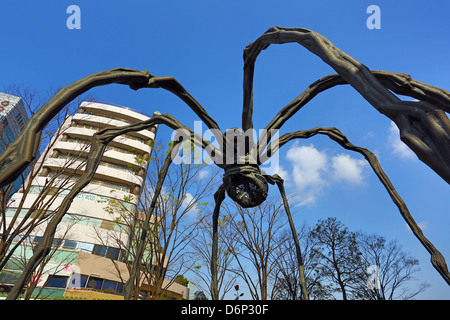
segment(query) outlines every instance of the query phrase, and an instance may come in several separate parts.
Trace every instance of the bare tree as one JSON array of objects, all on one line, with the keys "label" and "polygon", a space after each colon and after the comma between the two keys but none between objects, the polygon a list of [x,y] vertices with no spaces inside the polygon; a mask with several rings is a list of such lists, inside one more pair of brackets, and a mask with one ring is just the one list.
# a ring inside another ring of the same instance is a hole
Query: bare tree
[{"label": "bare tree", "polygon": [[[69,221],[67,218],[65,223],[60,225],[58,229],[58,238],[55,239],[53,243],[52,249],[48,255],[34,272],[29,282],[26,286],[24,296],[23,295],[24,300],[30,300],[34,295],[34,299],[43,298],[41,295],[48,282],[56,275],[69,269],[71,264],[75,262],[77,257],[77,253],[64,250],[64,241],[68,239],[73,239],[73,236],[70,232],[71,228],[76,224],[77,218],[73,216]],[[20,254],[15,255],[14,260],[19,263],[19,268],[23,269],[27,262],[28,257],[38,241],[39,237],[35,237],[28,237],[21,247]],[[63,255],[63,259],[59,256]]]},{"label": "bare tree", "polygon": [[[137,299],[140,288],[144,286],[152,298],[159,299],[167,291],[178,276],[183,274],[193,267],[195,262],[191,255],[189,244],[199,233],[198,227],[204,220],[203,208],[208,204],[205,200],[210,196],[216,182],[217,171],[206,172],[206,164],[172,164],[164,182],[163,189],[158,199],[155,210],[150,218],[150,226],[143,237],[144,221],[150,211],[150,205],[155,192],[155,187],[168,152],[163,150],[162,146],[154,146],[153,154],[142,157],[135,157],[138,163],[143,161],[149,164],[146,176],[146,184],[139,200],[138,211],[131,211],[121,205],[122,201],[117,201],[117,205],[110,206],[106,209],[115,216],[119,217],[117,221],[124,225],[124,230],[129,236],[128,243],[124,243],[120,234],[111,233],[110,237],[116,237],[115,241],[119,247],[129,270],[128,274],[131,274],[131,264],[137,258],[139,245],[142,241],[145,249],[138,266],[132,299]],[[119,275],[125,282],[128,275]]]},{"label": "bare tree", "polygon": [[[225,295],[232,289],[238,274],[230,272],[234,261],[232,252],[237,249],[237,244],[236,237],[231,235],[235,232],[230,222],[230,218],[228,214],[224,214],[218,221],[218,247],[217,276],[218,280],[217,287],[219,294],[219,299],[224,299]],[[201,288],[202,292],[209,292],[210,298],[213,296],[211,284],[211,270],[210,266],[212,261],[212,246],[213,236],[211,218],[212,217],[208,216],[203,218],[201,223],[197,226],[200,232],[192,241],[191,243],[197,263],[193,270],[194,274],[201,280],[195,284]]]},{"label": "bare tree", "polygon": [[[235,211],[235,213],[229,215],[229,220],[233,228],[233,234],[224,238],[225,241],[233,241],[237,243],[234,247],[229,246],[238,266],[233,270],[238,276],[244,280],[247,285],[253,299],[258,300],[266,300],[272,297],[270,285],[270,278],[276,270],[276,265],[275,261],[284,253],[279,250],[281,244],[288,239],[287,233],[282,233],[287,222],[283,210],[283,204],[276,204],[273,200],[269,200],[257,207],[249,209],[245,209],[235,204],[226,210],[229,212]],[[279,237],[284,234],[286,237]]]},{"label": "bare tree", "polygon": [[[188,251],[190,242],[197,236],[199,231],[197,227],[202,220],[199,216],[204,216],[203,209],[217,184],[217,171],[210,171],[205,177],[206,164],[189,164],[181,163],[172,165],[172,169],[167,176],[163,191],[157,203],[154,232],[150,234],[151,240],[150,252],[157,253],[154,258],[154,281],[150,287],[155,289],[153,294],[157,299],[168,286],[163,287],[163,281],[167,278],[172,281],[179,274],[183,274],[193,267],[195,262]],[[155,153],[151,160],[147,178],[148,184],[143,193],[141,200],[144,214],[147,208],[153,195],[153,189],[156,184],[155,173],[160,172],[163,160],[161,149],[156,148]]]},{"label": "bare tree", "polygon": [[[286,234],[287,240],[280,244],[280,252],[285,253],[275,260],[276,266],[276,270],[273,280],[274,291],[273,298],[279,300],[305,300],[299,282],[298,268],[294,240]],[[316,300],[333,299],[331,287],[327,282],[326,279],[318,269],[320,261],[319,256],[314,253],[314,242],[311,236],[311,229],[304,223],[298,234],[298,238],[301,242],[302,254],[304,261],[305,275],[309,299]]]},{"label": "bare tree", "polygon": [[[62,112],[58,113],[44,128],[40,143],[40,158],[34,159],[30,165],[30,172],[28,176],[22,178],[24,182],[19,190],[20,196],[20,202],[16,199],[10,199],[13,182],[0,190],[0,223],[1,227],[0,250],[0,271],[17,246],[21,245],[21,240],[15,242],[15,246],[11,247],[13,239],[21,238],[25,238],[32,232],[34,228],[48,218],[52,212],[49,208],[63,191],[73,185],[72,177],[74,172],[86,163],[86,157],[80,158],[82,153],[87,151],[87,145],[70,157],[66,157],[65,167],[77,165],[73,171],[63,170],[59,172],[52,172],[50,176],[45,172],[43,164],[45,159],[58,156],[53,155],[53,147],[57,138],[63,134],[65,129],[61,125],[75,111],[82,99],[92,99],[92,96],[80,96],[65,106]],[[57,90],[49,90],[47,97],[23,84],[14,84],[4,87],[4,92],[21,98],[27,113],[31,116],[39,109],[45,100],[56,94]],[[27,213],[22,212],[28,194],[39,194],[33,204],[26,207]],[[9,145],[13,141],[5,141],[6,135],[1,134],[0,138],[5,145]],[[46,176],[45,182],[39,181],[42,176]],[[12,208],[16,209],[14,214]]]},{"label": "bare tree", "polygon": [[382,237],[375,234],[368,235],[361,232],[358,236],[358,243],[362,253],[361,270],[368,272],[365,277],[360,279],[358,291],[360,298],[374,300],[406,300],[411,299],[431,286],[425,282],[420,283],[417,287],[412,289],[407,285],[414,279],[413,274],[419,271],[419,261],[413,257],[404,252],[396,240],[388,242]]},{"label": "bare tree", "polygon": [[[14,271],[3,271],[10,274],[20,272],[20,266],[24,267],[35,243],[33,239],[42,234],[48,221],[58,209],[58,202],[74,184],[76,172],[86,164],[87,145],[81,146],[79,150],[75,151],[68,155],[62,155],[54,149],[55,144],[67,128],[63,123],[70,120],[72,114],[84,97],[80,97],[65,106],[64,110],[60,113],[43,129],[40,142],[40,156],[33,160],[29,166],[29,176],[23,176],[23,183],[18,191],[13,196],[11,193],[13,182],[0,190],[0,270],[15,267]],[[53,259],[58,253],[57,247],[53,246],[46,258],[42,261],[28,281],[23,285],[26,289],[24,298],[29,300],[32,294],[40,294],[43,287],[42,282],[38,284],[44,271],[47,281],[51,278],[46,275],[59,271],[59,264],[55,267]],[[44,99],[41,94],[22,84],[12,84],[4,88],[4,92],[21,98],[27,114],[32,115],[39,109]],[[61,170],[48,170],[45,161],[52,161],[56,158],[65,159]],[[64,239],[64,234],[61,230],[65,228],[70,229],[70,223],[64,223],[58,229],[58,238],[55,244],[61,243]],[[49,97],[55,94],[56,90],[49,90]],[[49,261],[52,261],[53,271],[49,270]],[[15,276],[7,282],[10,284],[14,282]],[[13,141],[1,141],[8,145]],[[5,139],[6,135],[1,134],[1,139]]]},{"label": "bare tree", "polygon": [[[36,227],[46,222],[58,208],[56,204],[58,198],[63,196],[74,184],[74,176],[77,170],[81,169],[86,164],[86,158],[81,153],[86,152],[87,146],[81,147],[79,151],[68,156],[64,156],[64,164],[61,170],[51,172],[44,169],[44,160],[51,160],[62,156],[53,153],[53,148],[57,137],[63,134],[65,128],[59,127],[55,133],[53,138],[44,150],[39,160],[33,162],[30,173],[20,189],[17,197],[13,197],[6,203],[4,196],[0,210],[1,239],[0,240],[0,271],[13,254],[15,249],[21,245],[23,239],[34,233]],[[35,196],[33,201],[31,196]]]},{"label": "bare tree", "polygon": [[316,265],[324,277],[325,277],[331,282],[335,284],[334,291],[342,293],[342,300],[352,299],[354,292],[354,287],[357,280],[361,278],[360,269],[361,253],[358,246],[357,239],[357,234],[348,230],[342,223],[335,218],[329,218],[325,220],[320,220],[311,232],[311,235],[315,245],[313,249],[313,254],[318,256],[320,262]]},{"label": "bare tree", "polygon": [[[148,236],[140,240],[140,236],[144,220],[144,213],[140,211],[130,210],[129,207],[124,206],[123,201],[127,202],[132,199],[125,197],[121,200],[110,199],[109,204],[105,209],[111,216],[115,217],[113,222],[114,226],[111,231],[100,230],[100,228],[96,228],[97,238],[102,244],[106,246],[112,243],[119,251],[120,260],[115,256],[108,254],[105,256],[110,259],[122,284],[125,285],[131,272],[133,262],[136,258],[138,249],[137,244],[143,241],[144,245],[147,250],[141,258],[141,263],[137,265],[137,270],[134,282],[133,291],[131,295],[131,299],[135,300],[139,298],[139,294],[143,289],[144,281],[152,278],[154,258],[156,253],[152,253],[149,249],[152,245],[151,243],[152,239]],[[155,218],[150,220],[151,228],[155,228]],[[125,265],[126,273],[124,270],[123,265]],[[128,242],[123,240],[128,238]]]}]

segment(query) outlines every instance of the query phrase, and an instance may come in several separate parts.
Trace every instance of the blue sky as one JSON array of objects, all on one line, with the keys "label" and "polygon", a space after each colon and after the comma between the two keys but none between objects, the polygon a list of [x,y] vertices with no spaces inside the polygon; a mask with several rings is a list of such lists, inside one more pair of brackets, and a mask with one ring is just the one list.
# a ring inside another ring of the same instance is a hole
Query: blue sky
[{"label": "blue sky", "polygon": [[[197,1],[36,1],[2,0],[0,4],[1,19],[0,88],[12,83],[22,83],[41,92],[64,86],[92,73],[116,67],[147,69],[154,75],[175,77],[205,108],[218,122],[222,130],[241,126],[243,49],[271,26],[302,27],[321,33],[338,47],[372,69],[407,73],[417,80],[449,90],[450,86],[448,54],[450,47],[448,39],[450,3],[445,0],[425,1],[283,1]],[[429,263],[429,255],[409,230],[383,187],[359,155],[350,153],[323,137],[289,143],[279,153],[279,172],[286,180],[288,194],[293,195],[295,221],[299,226],[305,221],[310,224],[330,216],[335,216],[351,229],[380,234],[389,240],[398,239],[404,250],[419,258],[421,271],[415,275],[433,286],[419,297],[430,299],[449,299],[450,288]],[[450,251],[448,228],[450,224],[449,186],[430,169],[403,148],[389,119],[380,114],[349,86],[341,86],[321,94],[283,126],[280,134],[318,126],[339,128],[353,144],[365,147],[375,152],[388,175],[426,235],[449,261]],[[254,128],[264,128],[277,112],[317,79],[335,72],[318,58],[296,44],[272,45],[260,54],[256,64],[254,88]],[[98,100],[124,105],[150,114],[156,110],[171,114],[192,128],[197,117],[177,98],[162,90],[148,89],[135,92],[124,86],[113,85],[90,90]],[[81,8],[81,30],[70,30],[66,27],[67,7],[74,4]],[[381,30],[371,30],[366,27],[367,7],[373,4],[381,8]],[[169,139],[171,130],[161,129],[158,134],[160,138]]]}]

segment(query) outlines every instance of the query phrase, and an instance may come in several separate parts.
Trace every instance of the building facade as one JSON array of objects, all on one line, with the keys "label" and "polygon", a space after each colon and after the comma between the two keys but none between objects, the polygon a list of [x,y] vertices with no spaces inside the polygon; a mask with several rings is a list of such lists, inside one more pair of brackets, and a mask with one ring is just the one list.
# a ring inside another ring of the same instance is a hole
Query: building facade
[{"label": "building facade", "polygon": [[[127,261],[131,261],[126,249],[133,245],[130,239],[130,226],[133,222],[128,217],[139,219],[137,204],[144,184],[147,167],[147,161],[138,161],[150,155],[157,129],[156,125],[150,129],[126,134],[116,138],[108,145],[101,162],[92,180],[77,196],[59,226],[53,242],[55,250],[37,282],[36,290],[40,290],[55,296],[62,296],[88,298],[122,299],[123,283],[128,277]],[[39,171],[32,181],[32,186],[23,204],[22,217],[32,210],[50,215],[56,210],[79,176],[83,173],[89,151],[91,138],[96,131],[108,127],[121,127],[137,121],[148,120],[149,116],[128,108],[107,103],[85,101],[80,106],[77,113],[72,116],[67,117],[38,161]],[[22,245],[15,256],[30,256],[33,245],[40,240],[46,225],[45,221],[28,236],[29,245]],[[187,298],[188,289],[175,283],[169,289],[169,296]],[[35,210],[38,197],[52,200]],[[17,207],[12,206],[7,209],[7,216],[12,217],[17,211]],[[22,195],[20,191],[12,196],[14,203],[20,203]],[[6,270],[12,271],[14,260]],[[146,297],[146,292],[142,292],[142,296]]]},{"label": "building facade", "polygon": [[[2,153],[10,143],[14,141],[21,131],[23,127],[28,120],[28,118],[22,99],[19,97],[0,92],[0,153]],[[28,168],[14,183],[14,185],[9,194],[10,196],[17,191],[23,183],[25,178],[31,169]]]}]

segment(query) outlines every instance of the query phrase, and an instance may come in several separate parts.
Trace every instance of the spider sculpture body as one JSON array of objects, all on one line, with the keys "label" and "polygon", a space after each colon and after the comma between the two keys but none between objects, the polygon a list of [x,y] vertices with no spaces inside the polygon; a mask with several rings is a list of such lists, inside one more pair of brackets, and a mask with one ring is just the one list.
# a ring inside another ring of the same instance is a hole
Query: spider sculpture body
[{"label": "spider sculpture body", "polygon": [[[21,134],[0,157],[0,188],[10,183],[36,158],[43,127],[69,102],[92,87],[113,83],[126,84],[135,90],[143,88],[160,88],[170,91],[184,101],[212,131],[217,141],[222,141],[221,148],[216,148],[168,114],[157,115],[150,119],[123,127],[105,129],[96,133],[93,138],[85,170],[50,221],[42,239],[37,246],[21,277],[9,294],[8,299],[16,299],[20,291],[30,278],[32,273],[49,252],[55,231],[75,196],[92,178],[108,143],[117,136],[132,131],[138,131],[161,123],[175,130],[183,129],[189,139],[209,152],[215,164],[224,170],[223,183],[214,196],[216,204],[213,215],[213,238],[211,272],[211,292],[213,300],[218,298],[217,277],[217,247],[218,241],[217,228],[220,206],[226,194],[244,208],[260,205],[267,197],[269,185],[277,185],[283,200],[296,248],[298,266],[300,273],[299,281],[304,299],[308,299],[301,252],[281,177],[268,175],[260,170],[260,165],[285,144],[294,139],[306,139],[318,134],[327,136],[345,148],[363,155],[385,188],[414,234],[431,255],[431,263],[449,285],[450,277],[444,257],[424,235],[372,152],[354,145],[336,128],[316,128],[288,133],[277,139],[272,139],[272,130],[279,130],[283,124],[319,93],[337,85],[349,84],[356,90],[378,111],[396,123],[400,130],[401,138],[417,155],[425,163],[450,184],[450,122],[445,113],[450,111],[450,92],[413,80],[409,75],[384,71],[372,71],[336,47],[327,39],[313,31],[301,28],[272,27],[244,49],[244,93],[242,119],[242,129],[233,129],[239,136],[253,127],[252,119],[253,109],[253,78],[255,62],[259,53],[271,44],[296,42],[318,56],[337,72],[316,81],[290,103],[280,110],[273,120],[266,127],[264,133],[256,143],[250,138],[240,145],[221,131],[217,123],[195,99],[172,77],[156,77],[147,72],[120,68],[96,73],[71,84],[62,89],[33,115],[24,128]],[[153,200],[143,228],[145,233],[172,158],[169,153],[158,179]],[[138,256],[135,260],[130,277],[124,288],[125,298],[130,298],[137,270]],[[391,92],[412,97],[417,101],[403,101]],[[174,142],[173,152],[177,153],[181,140]],[[142,242],[138,250],[139,255],[144,251]]]}]

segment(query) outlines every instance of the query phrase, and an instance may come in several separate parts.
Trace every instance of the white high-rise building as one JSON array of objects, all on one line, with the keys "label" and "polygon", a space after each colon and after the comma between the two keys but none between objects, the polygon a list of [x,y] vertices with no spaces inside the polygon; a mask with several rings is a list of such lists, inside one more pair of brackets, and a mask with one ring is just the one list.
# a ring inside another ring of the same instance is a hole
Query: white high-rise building
[{"label": "white high-rise building", "polygon": [[[60,249],[46,267],[40,283],[50,290],[54,290],[53,296],[66,296],[90,298],[109,293],[108,298],[120,298],[123,290],[123,277],[128,275],[122,248],[129,245],[129,235],[118,210],[108,210],[108,208],[121,208],[130,212],[136,212],[138,202],[145,180],[147,165],[145,161],[136,161],[136,159],[150,154],[157,129],[156,125],[150,129],[129,133],[114,139],[108,146],[92,181],[77,195],[58,228],[54,243]],[[38,173],[32,182],[31,194],[27,195],[21,214],[26,214],[28,208],[32,207],[40,193],[50,189],[49,196],[55,195],[55,199],[46,210],[49,214],[58,207],[77,179],[83,172],[90,146],[91,138],[96,131],[108,127],[121,127],[131,123],[149,119],[151,117],[132,109],[107,103],[85,101],[80,106],[77,113],[65,120],[37,163],[42,165]],[[182,296],[187,294],[187,288],[174,283],[170,289],[174,296]],[[45,222],[40,228],[36,228],[29,237],[34,242],[38,242],[45,228]],[[7,209],[7,216],[12,217],[18,209],[12,206]],[[12,198],[16,204],[21,201],[22,193],[15,193]],[[58,187],[47,188],[48,183],[52,183]],[[24,247],[24,251],[32,249]]]}]

